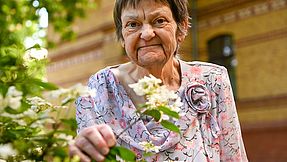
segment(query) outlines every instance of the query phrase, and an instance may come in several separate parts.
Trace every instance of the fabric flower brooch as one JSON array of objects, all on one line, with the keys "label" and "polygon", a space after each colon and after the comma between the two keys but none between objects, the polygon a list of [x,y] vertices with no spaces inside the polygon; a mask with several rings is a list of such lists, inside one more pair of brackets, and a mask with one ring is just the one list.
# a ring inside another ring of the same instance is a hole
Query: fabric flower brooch
[{"label": "fabric flower brooch", "polygon": [[204,85],[196,83],[194,85],[194,83],[192,84],[188,84],[186,89],[185,92],[185,99],[189,106],[190,107],[195,111],[199,113],[208,113],[211,107],[211,102],[209,90]]},{"label": "fabric flower brooch", "polygon": [[206,123],[208,119],[209,123],[209,124],[211,131],[213,137],[218,138],[219,134],[220,134],[220,130],[219,126],[215,117],[216,114],[213,114],[211,111],[211,106],[212,108],[211,101],[211,97],[210,92],[205,85],[204,85],[197,83],[192,83],[188,84],[186,89],[185,92],[185,99],[189,107],[195,111],[196,112],[203,115],[202,118],[205,122],[202,123]]}]

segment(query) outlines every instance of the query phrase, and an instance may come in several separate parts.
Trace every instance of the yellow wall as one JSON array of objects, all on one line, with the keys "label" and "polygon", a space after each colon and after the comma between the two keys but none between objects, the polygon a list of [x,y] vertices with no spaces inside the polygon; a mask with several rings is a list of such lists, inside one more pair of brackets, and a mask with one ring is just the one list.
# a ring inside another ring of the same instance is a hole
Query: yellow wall
[{"label": "yellow wall", "polygon": [[[120,45],[117,41],[114,33],[114,29],[112,13],[114,1],[102,1],[95,10],[89,10],[86,18],[77,20],[73,27],[78,35],[77,41],[67,42],[62,42],[58,44],[57,48],[53,49],[49,51],[49,56],[51,63],[48,67],[48,80],[57,84],[64,87],[70,86],[78,82],[86,84],[89,77],[100,69],[110,65],[118,64],[126,61],[124,56],[123,51]],[[56,35],[50,33],[50,38],[56,37]]]},{"label": "yellow wall", "polygon": [[239,63],[237,71],[238,87],[238,96],[243,99],[245,98],[262,97],[281,95],[286,95],[287,91],[287,48],[286,46],[287,42],[287,38],[280,38],[282,39],[271,40],[273,41],[264,42],[244,47],[237,49],[237,58]]},{"label": "yellow wall", "polygon": [[[236,70],[237,74],[237,82],[238,98],[243,99],[263,97],[270,96],[287,94],[287,87],[286,83],[287,79],[287,75],[282,75],[287,72],[287,48],[286,44],[287,36],[287,7],[275,10],[271,10],[265,13],[259,14],[258,15],[254,14],[244,18],[238,18],[233,22],[230,23],[224,22],[214,26],[207,27],[203,29],[199,29],[199,38],[200,60],[207,60],[207,41],[215,36],[226,33],[228,34],[232,34],[234,38],[235,47],[235,53],[238,63]],[[223,17],[230,13],[225,13],[222,15],[214,15],[205,19],[201,19],[199,23],[210,21],[219,17]],[[244,10],[244,8],[237,7],[232,12],[237,12],[237,17],[240,10]]]},{"label": "yellow wall", "polygon": [[198,0],[197,2],[197,6],[200,8],[206,7],[217,3],[225,2],[228,0]]}]

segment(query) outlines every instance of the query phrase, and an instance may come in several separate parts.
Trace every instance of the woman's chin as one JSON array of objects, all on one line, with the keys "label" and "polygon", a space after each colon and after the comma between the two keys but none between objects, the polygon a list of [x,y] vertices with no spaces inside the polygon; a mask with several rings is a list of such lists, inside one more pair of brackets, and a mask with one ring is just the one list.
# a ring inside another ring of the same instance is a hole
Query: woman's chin
[{"label": "woman's chin", "polygon": [[166,59],[164,58],[159,58],[150,57],[146,58],[139,58],[138,60],[138,64],[143,67],[150,68],[148,67],[158,66],[164,64]]}]

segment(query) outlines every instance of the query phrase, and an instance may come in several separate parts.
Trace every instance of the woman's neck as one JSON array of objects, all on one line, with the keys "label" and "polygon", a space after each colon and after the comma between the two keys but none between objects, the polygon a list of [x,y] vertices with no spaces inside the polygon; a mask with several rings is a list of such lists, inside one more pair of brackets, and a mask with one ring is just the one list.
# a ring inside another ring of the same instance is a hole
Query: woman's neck
[{"label": "woman's neck", "polygon": [[178,60],[175,58],[174,58],[168,62],[163,66],[157,66],[146,68],[141,67],[136,65],[134,66],[137,66],[136,69],[132,75],[133,75],[132,77],[136,79],[142,78],[151,74],[157,78],[161,79],[164,85],[166,85],[168,89],[173,90],[177,90],[180,86],[181,82],[180,75],[180,66]]}]

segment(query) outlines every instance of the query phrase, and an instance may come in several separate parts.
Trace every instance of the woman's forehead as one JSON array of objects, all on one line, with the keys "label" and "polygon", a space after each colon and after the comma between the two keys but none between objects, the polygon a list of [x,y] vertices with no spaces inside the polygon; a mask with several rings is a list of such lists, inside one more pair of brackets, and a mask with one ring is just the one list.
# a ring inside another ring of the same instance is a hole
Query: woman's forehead
[{"label": "woman's forehead", "polygon": [[144,19],[148,17],[154,17],[160,15],[172,16],[172,11],[171,13],[170,7],[160,2],[155,2],[155,0],[142,0],[136,7],[130,6],[125,7],[122,11],[121,18],[122,20],[127,19],[136,19],[143,15]]},{"label": "woman's forehead", "polygon": [[160,3],[160,4],[169,6],[168,2],[166,1],[168,0],[126,0],[128,1],[124,1],[126,2],[122,4],[122,10],[126,9],[124,8],[130,8],[128,7],[134,8],[138,8],[141,2],[146,2],[150,3],[151,2]]}]

